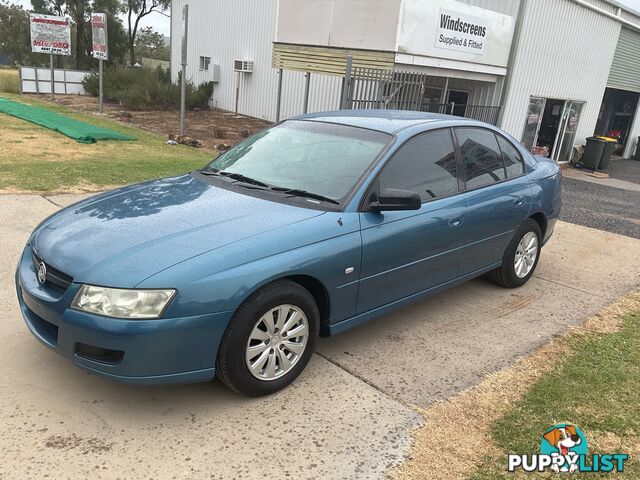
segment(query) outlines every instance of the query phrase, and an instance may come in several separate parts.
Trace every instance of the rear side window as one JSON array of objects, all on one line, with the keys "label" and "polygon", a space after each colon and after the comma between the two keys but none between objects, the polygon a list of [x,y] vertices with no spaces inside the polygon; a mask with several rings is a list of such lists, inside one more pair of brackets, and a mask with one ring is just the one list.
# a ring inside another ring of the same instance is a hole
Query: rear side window
[{"label": "rear side window", "polygon": [[458,185],[454,145],[450,130],[444,129],[419,135],[407,141],[394,155],[385,166],[379,178],[381,192],[386,188],[408,190],[419,194],[423,202],[436,198],[447,196],[458,192]]},{"label": "rear side window", "polygon": [[497,135],[498,142],[501,150],[506,171],[507,178],[512,178],[520,176],[524,174],[524,163],[521,155],[513,144],[499,135]]},{"label": "rear side window", "polygon": [[455,131],[459,146],[464,169],[467,189],[472,189],[492,184],[506,179],[503,159],[494,133],[488,130],[475,128],[457,128]]}]

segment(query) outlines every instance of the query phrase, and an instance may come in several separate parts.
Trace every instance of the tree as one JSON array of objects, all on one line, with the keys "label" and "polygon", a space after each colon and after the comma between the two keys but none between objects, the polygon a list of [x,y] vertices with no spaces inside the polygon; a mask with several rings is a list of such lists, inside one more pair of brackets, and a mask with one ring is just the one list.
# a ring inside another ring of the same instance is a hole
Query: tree
[{"label": "tree", "polygon": [[138,61],[142,58],[148,58],[168,61],[170,57],[170,52],[163,35],[157,32],[150,26],[140,29],[136,37],[135,48],[136,61]]},{"label": "tree", "polygon": [[31,51],[29,16],[28,12],[18,5],[10,3],[6,0],[0,0],[0,52],[6,55],[9,62],[13,64],[23,64],[32,58]]},{"label": "tree", "polygon": [[129,56],[131,66],[135,65],[135,47],[140,21],[148,15],[154,12],[162,12],[170,7],[171,0],[124,0],[126,3],[125,7],[127,16]]}]

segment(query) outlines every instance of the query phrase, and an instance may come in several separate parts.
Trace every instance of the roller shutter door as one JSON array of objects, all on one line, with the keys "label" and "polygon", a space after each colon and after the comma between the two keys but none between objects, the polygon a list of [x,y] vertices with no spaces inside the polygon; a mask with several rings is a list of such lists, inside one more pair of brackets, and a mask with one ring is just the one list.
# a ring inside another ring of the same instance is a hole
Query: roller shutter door
[{"label": "roller shutter door", "polygon": [[613,61],[608,81],[608,87],[624,90],[640,92],[640,32],[623,27],[621,31]]}]

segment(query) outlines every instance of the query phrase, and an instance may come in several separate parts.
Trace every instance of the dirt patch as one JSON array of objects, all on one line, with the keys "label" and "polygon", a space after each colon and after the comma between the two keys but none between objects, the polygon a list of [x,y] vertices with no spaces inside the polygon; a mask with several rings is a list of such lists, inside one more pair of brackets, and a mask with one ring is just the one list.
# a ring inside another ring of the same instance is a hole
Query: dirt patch
[{"label": "dirt patch", "polygon": [[109,443],[101,439],[93,437],[86,438],[72,434],[70,435],[55,435],[51,436],[45,441],[45,447],[60,450],[77,450],[84,455],[105,453],[110,451],[114,443]]},{"label": "dirt patch", "polygon": [[[467,477],[480,465],[483,457],[499,455],[498,447],[491,441],[491,427],[540,377],[554,368],[556,364],[548,358],[563,359],[572,352],[565,338],[561,337],[537,350],[531,355],[518,361],[511,368],[489,375],[481,384],[446,401],[438,403],[426,409],[415,408],[424,417],[424,424],[414,432],[414,444],[406,463],[388,473],[393,480],[410,480],[423,479],[444,480]],[[582,326],[573,328],[568,332],[567,336],[591,333],[610,333],[620,329],[623,315],[640,309],[640,292],[635,292],[617,301],[589,319]],[[602,441],[608,444],[616,441],[610,436],[603,436]]]},{"label": "dirt patch", "polygon": [[[185,118],[186,135],[201,142],[205,148],[213,150],[216,145],[225,144],[233,146],[245,138],[270,125],[272,122],[245,116],[235,117],[234,113],[220,110],[187,111]],[[106,103],[104,110],[106,116],[124,123],[133,125],[140,129],[164,136],[175,135],[179,133],[179,111],[126,111],[121,105]],[[59,95],[53,102],[81,112],[97,114],[98,108],[98,101],[95,97],[72,95]],[[29,95],[42,101],[52,101],[44,96]]]},{"label": "dirt patch", "polygon": [[44,191],[26,190],[14,188],[0,188],[0,195],[33,195],[50,196],[64,194],[82,194],[99,193],[104,191],[108,191],[123,187],[125,185],[104,185],[83,184],[70,187],[63,187],[49,191]]}]

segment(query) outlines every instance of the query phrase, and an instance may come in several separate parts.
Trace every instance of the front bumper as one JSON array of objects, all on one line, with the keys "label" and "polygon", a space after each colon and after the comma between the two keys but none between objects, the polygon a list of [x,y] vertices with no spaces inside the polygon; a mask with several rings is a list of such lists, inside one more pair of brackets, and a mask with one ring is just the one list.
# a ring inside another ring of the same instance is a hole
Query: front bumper
[{"label": "front bumper", "polygon": [[139,384],[166,384],[189,383],[211,380],[215,374],[214,367],[220,340],[231,316],[232,312],[155,320],[120,320],[87,313],[67,308],[81,285],[73,283],[65,291],[41,285],[38,281],[28,245],[21,257],[16,274],[16,288],[21,311],[29,329],[42,343],[86,370],[123,382]]}]

